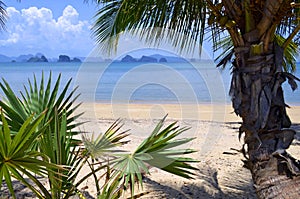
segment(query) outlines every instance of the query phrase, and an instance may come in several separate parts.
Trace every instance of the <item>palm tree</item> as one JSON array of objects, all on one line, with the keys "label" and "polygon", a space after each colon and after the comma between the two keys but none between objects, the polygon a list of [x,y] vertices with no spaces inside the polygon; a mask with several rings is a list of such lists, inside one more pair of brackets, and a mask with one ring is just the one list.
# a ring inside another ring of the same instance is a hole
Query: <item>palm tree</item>
[{"label": "palm tree", "polygon": [[[250,169],[258,198],[298,198],[300,194],[300,163],[285,151],[290,145],[294,137],[295,131],[290,128],[291,122],[286,112],[286,106],[283,93],[282,83],[288,80],[293,90],[297,88],[296,80],[300,81],[290,73],[295,67],[295,55],[300,36],[299,7],[298,1],[286,0],[213,0],[97,0],[96,2],[101,5],[95,16],[96,20],[92,30],[98,44],[104,45],[111,50],[117,45],[119,33],[126,31],[134,35],[138,35],[144,40],[151,43],[156,43],[162,39],[166,39],[176,47],[182,50],[192,51],[198,42],[202,44],[205,33],[211,34],[210,38],[214,41],[214,50],[223,49],[224,53],[218,57],[219,65],[225,65],[230,62],[232,66],[232,80],[230,92],[235,113],[242,118],[242,124],[239,130],[240,135],[245,134],[243,151],[246,158],[245,165]],[[169,34],[171,29],[173,34]]]},{"label": "palm tree", "polygon": [[3,1],[0,1],[0,30],[4,30],[5,28],[5,23],[7,18],[7,14],[5,9],[5,5]]}]

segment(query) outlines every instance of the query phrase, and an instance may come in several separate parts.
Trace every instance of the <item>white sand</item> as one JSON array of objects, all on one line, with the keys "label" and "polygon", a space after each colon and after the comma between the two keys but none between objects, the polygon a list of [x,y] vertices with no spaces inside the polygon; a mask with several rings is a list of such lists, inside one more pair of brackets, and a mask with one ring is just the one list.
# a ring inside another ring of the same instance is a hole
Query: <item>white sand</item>
[{"label": "white sand", "polygon": [[[199,150],[192,156],[201,162],[194,165],[199,169],[194,180],[187,180],[167,173],[155,168],[151,169],[151,175],[145,177],[145,188],[139,192],[146,193],[140,198],[255,198],[250,172],[244,168],[241,160],[243,156],[230,148],[239,149],[242,147],[242,142],[239,143],[237,130],[241,119],[234,114],[230,105],[213,105],[209,104],[195,105],[155,104],[83,104],[82,109],[86,112],[83,118],[92,121],[82,128],[90,132],[102,132],[107,129],[112,122],[119,118],[123,120],[124,125],[123,130],[131,129],[130,143],[124,147],[129,151],[134,149],[143,139],[149,135],[151,131],[157,123],[164,115],[168,114],[166,123],[177,121],[180,126],[186,126],[193,127],[182,135],[186,137],[197,137],[187,147]],[[294,123],[300,123],[300,107],[293,107],[287,111]],[[93,195],[95,192],[91,184],[88,191]],[[293,146],[291,150],[294,152],[300,151]]]}]

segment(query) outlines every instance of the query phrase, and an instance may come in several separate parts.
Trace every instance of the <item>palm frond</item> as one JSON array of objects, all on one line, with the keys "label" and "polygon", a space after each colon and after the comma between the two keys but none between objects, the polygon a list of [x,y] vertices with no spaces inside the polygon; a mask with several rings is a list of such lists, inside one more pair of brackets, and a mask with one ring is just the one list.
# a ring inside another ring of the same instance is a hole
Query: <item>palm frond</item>
[{"label": "palm frond", "polygon": [[80,104],[76,105],[75,102],[79,95],[75,95],[76,88],[70,91],[71,78],[59,93],[61,76],[60,74],[57,79],[54,83],[54,87],[55,88],[51,89],[52,83],[52,73],[50,72],[48,80],[45,86],[45,80],[44,73],[42,73],[40,82],[38,83],[35,74],[33,77],[33,81],[28,80],[28,86],[24,86],[24,92],[20,91],[21,98],[12,90],[7,81],[3,79],[3,83],[0,83],[0,87],[5,95],[3,100],[0,100],[0,105],[5,113],[6,118],[13,131],[17,131],[29,115],[35,114],[37,115],[47,109],[46,115],[43,121],[40,125],[41,127],[45,124],[50,120],[52,120],[49,127],[54,128],[54,120],[55,114],[58,114],[58,118],[61,118],[64,111],[66,111],[67,121],[67,129],[71,131],[75,135],[79,133],[71,130],[82,124],[74,122],[82,113],[74,115],[75,110],[77,109]]},{"label": "palm frond", "polygon": [[151,156],[153,158],[145,160],[146,163],[150,165],[161,169],[173,174],[187,178],[192,178],[193,173],[189,171],[198,170],[190,165],[188,164],[197,161],[191,158],[182,158],[182,155],[189,154],[196,152],[195,150],[189,149],[185,149],[179,150],[174,148],[181,146],[193,140],[195,138],[174,139],[178,136],[190,128],[181,128],[174,123],[172,123],[165,128],[161,129],[165,120],[165,119],[161,120],[150,136],[140,145],[134,153],[138,155],[146,154]]},{"label": "palm frond", "polygon": [[[223,68],[229,63],[230,63],[234,56],[234,47],[230,37],[228,36],[219,40],[219,41],[213,44],[214,51],[221,51],[220,55],[216,58],[215,57],[215,61],[217,65],[217,67],[221,67]],[[296,68],[297,56],[298,56],[300,52],[298,47],[297,44],[292,41],[290,42],[289,42],[285,50],[284,49],[283,60],[282,64],[284,72],[295,72]],[[274,41],[278,46],[282,46],[286,40],[284,37],[276,33],[274,37]]]},{"label": "palm frond", "polygon": [[286,5],[281,8],[281,10],[283,11],[279,12],[281,16],[278,16],[282,18],[278,26],[278,29],[276,30],[278,35],[284,36],[292,34],[292,33],[295,29],[299,23],[300,10],[299,6],[293,6],[293,5],[290,1],[286,1]]},{"label": "palm frond", "polygon": [[219,39],[218,41],[214,42],[213,48],[214,52],[222,52],[213,60],[215,61],[217,65],[215,66],[225,68],[227,64],[231,64],[231,61],[233,57],[234,53],[234,49],[232,41],[230,37],[228,36]]},{"label": "palm frond", "polygon": [[[296,69],[297,56],[299,55],[300,51],[299,52],[299,48],[292,40],[287,46],[285,50],[284,49],[283,63],[282,63],[284,71],[289,72],[294,72]],[[283,46],[282,45],[285,41],[284,37],[283,37],[280,35],[275,35],[275,41],[279,46]]]},{"label": "palm frond", "polygon": [[88,134],[83,134],[83,139],[82,139],[85,146],[85,148],[88,154],[93,158],[97,158],[106,157],[122,151],[115,148],[121,146],[127,143],[129,141],[121,141],[125,138],[129,136],[128,131],[129,130],[125,131],[119,132],[122,127],[121,122],[122,121],[118,120],[113,123],[105,133],[101,134],[99,134],[94,140],[94,134],[91,135],[93,136],[86,135]]},{"label": "palm frond", "polygon": [[58,118],[59,114],[55,113],[54,124],[54,131],[52,134],[48,133],[44,134],[41,140],[40,149],[42,153],[46,154],[50,162],[59,165],[64,165],[65,169],[55,169],[51,172],[48,173],[48,178],[51,189],[52,196],[56,198],[60,198],[61,194],[72,187],[72,183],[74,183],[74,179],[71,181],[69,177],[73,174],[73,169],[76,161],[79,157],[79,152],[80,150],[79,143],[74,143],[74,139],[72,134],[67,130],[67,124],[66,113],[64,110],[62,113],[62,118]]},{"label": "palm frond", "polygon": [[5,7],[6,7],[5,3],[2,1],[0,1],[0,24],[1,30],[6,30],[6,28],[5,24],[7,20],[8,17],[7,14]]},{"label": "palm frond", "polygon": [[[33,142],[39,135],[43,133],[44,129],[39,130],[41,131],[36,131],[37,126],[38,126],[45,116],[45,112],[36,117],[31,116],[26,120],[14,137],[12,137],[8,123],[5,118],[2,111],[1,116],[2,129],[1,127],[0,132],[0,179],[3,180],[3,177],[13,197],[16,198],[12,185],[11,177],[13,177],[23,183],[27,186],[40,198],[47,197],[47,198],[51,197],[48,192],[44,185],[40,183],[36,176],[32,175],[33,173],[39,176],[44,176],[49,170],[56,169],[64,169],[63,167],[50,163],[47,158],[44,154],[36,151],[31,151],[31,146]],[[39,190],[38,190],[26,181],[23,174],[36,184]]]},{"label": "palm frond", "polygon": [[165,118],[160,121],[152,132],[137,148],[132,154],[125,153],[119,154],[115,154],[115,159],[111,160],[111,175],[109,175],[109,179],[105,185],[101,194],[101,197],[106,198],[118,198],[125,190],[129,189],[133,197],[135,190],[134,188],[136,183],[142,188],[143,186],[143,174],[149,174],[148,166],[155,167],[176,175],[187,178],[191,178],[195,174],[192,172],[198,169],[190,165],[198,161],[197,160],[183,156],[187,154],[191,154],[195,152],[195,150],[189,149],[179,149],[177,148],[193,140],[193,138],[176,139],[176,137],[188,129],[189,128],[179,128],[176,123],[172,123],[163,129]]},{"label": "palm frond", "polygon": [[98,3],[104,3],[104,4],[95,15],[96,20],[92,28],[93,34],[96,38],[96,42],[104,44],[105,50],[115,50],[119,38],[119,34],[125,31],[131,34],[139,36],[147,42],[157,45],[161,42],[162,39],[165,39],[180,51],[184,50],[189,51],[193,50],[197,43],[201,44],[203,40],[206,12],[206,6],[205,1],[198,1],[194,0],[190,1],[175,0],[171,1],[164,1],[154,0],[150,1],[146,0],[121,0],[111,1],[98,1]]},{"label": "palm frond", "polygon": [[[16,95],[4,79],[0,86],[5,96],[4,100],[0,100],[0,106],[4,112],[6,124],[2,123],[2,127],[11,126],[11,133],[17,141],[18,145],[11,144],[14,150],[23,150],[31,148],[32,153],[40,150],[39,154],[43,161],[50,161],[51,164],[67,166],[69,168],[76,162],[80,154],[78,151],[80,151],[80,141],[74,137],[79,133],[73,129],[83,123],[74,121],[82,114],[73,114],[79,105],[74,105],[78,95],[75,95],[76,88],[70,91],[71,78],[60,92],[60,84],[61,74],[54,83],[54,88],[52,89],[52,76],[51,71],[47,82],[42,72],[40,83],[34,74],[33,80],[28,79],[28,85],[24,87],[24,92],[21,92],[21,99]],[[43,165],[43,163],[26,161],[21,159],[21,165],[34,168],[38,172],[43,172],[38,174],[42,174],[47,176],[50,184],[51,192],[46,194],[50,195],[55,198],[60,197],[63,191],[69,190],[74,181],[70,181],[69,175],[72,175],[73,170],[55,167],[47,170],[39,171],[36,165]],[[31,128],[35,131],[41,132],[36,139],[32,139],[31,142],[27,142],[27,137],[21,137],[22,132],[28,130],[24,126],[31,122],[26,118],[31,117],[34,119],[41,114],[43,114],[41,120],[35,128]],[[26,141],[26,144],[19,144],[23,141]],[[36,183],[39,183],[37,179]]]}]

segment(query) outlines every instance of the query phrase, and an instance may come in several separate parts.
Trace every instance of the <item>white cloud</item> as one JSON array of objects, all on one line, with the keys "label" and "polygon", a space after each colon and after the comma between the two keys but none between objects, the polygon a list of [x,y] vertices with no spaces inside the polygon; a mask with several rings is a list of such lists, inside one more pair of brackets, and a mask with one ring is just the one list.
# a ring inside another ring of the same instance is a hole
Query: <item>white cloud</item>
[{"label": "white cloud", "polygon": [[14,51],[15,55],[22,52],[23,54],[41,52],[52,57],[62,53],[68,53],[73,56],[78,55],[87,55],[93,46],[93,42],[90,36],[90,23],[84,20],[80,20],[78,11],[69,4],[63,11],[62,15],[56,19],[54,18],[51,10],[47,8],[43,8],[31,7],[27,9],[18,10],[13,7],[8,7],[7,11],[9,18],[7,25],[7,31],[0,34],[0,54],[8,54],[8,51]]}]

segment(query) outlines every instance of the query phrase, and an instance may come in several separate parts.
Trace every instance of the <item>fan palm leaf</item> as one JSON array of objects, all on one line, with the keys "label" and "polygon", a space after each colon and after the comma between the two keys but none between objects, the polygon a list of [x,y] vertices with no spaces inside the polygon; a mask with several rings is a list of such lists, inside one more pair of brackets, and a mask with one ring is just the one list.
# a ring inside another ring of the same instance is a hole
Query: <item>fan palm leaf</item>
[{"label": "fan palm leaf", "polygon": [[79,133],[71,129],[73,129],[82,123],[73,123],[81,114],[73,115],[74,111],[77,109],[80,104],[74,105],[75,101],[79,95],[75,95],[76,88],[70,91],[69,91],[71,80],[71,78],[59,94],[61,75],[59,75],[57,79],[54,83],[54,87],[51,91],[52,80],[52,76],[51,71],[46,86],[44,84],[44,73],[42,73],[41,80],[38,85],[36,77],[34,74],[33,83],[28,79],[28,87],[24,86],[24,92],[21,91],[21,98],[12,90],[8,82],[4,78],[2,83],[0,83],[0,87],[4,94],[5,94],[4,99],[0,100],[0,105],[5,113],[6,118],[13,131],[17,131],[25,121],[27,117],[33,114],[38,114],[46,110],[47,110],[46,114],[40,126],[41,128],[45,124],[50,120],[52,120],[49,125],[53,129],[46,132],[50,133],[53,132],[54,124],[54,117],[57,113],[60,120],[64,111],[66,111],[67,121],[67,130],[72,130],[71,132],[75,135]]},{"label": "fan palm leaf", "polygon": [[190,164],[198,161],[188,157],[183,157],[183,155],[195,153],[195,150],[189,149],[177,149],[177,147],[181,146],[193,140],[192,138],[175,139],[178,136],[189,128],[180,128],[175,122],[162,129],[165,121],[165,118],[160,121],[152,132],[137,148],[133,153],[128,153],[114,154],[115,158],[111,160],[111,164],[110,168],[111,172],[109,179],[105,185],[101,194],[101,198],[118,198],[122,194],[124,190],[130,189],[132,198],[135,191],[134,189],[136,182],[143,188],[142,173],[149,173],[148,167],[150,166],[158,168],[168,172],[188,179],[193,178],[194,173],[193,171],[198,170]]},{"label": "fan palm leaf", "polygon": [[[105,174],[100,177],[101,178],[110,176],[110,169],[111,165],[110,158],[114,159],[117,153],[123,152],[124,151],[116,148],[130,142],[122,140],[129,136],[128,130],[124,131],[120,131],[123,125],[121,125],[121,120],[116,120],[103,134],[99,134],[95,139],[93,133],[91,137],[86,134],[83,134],[83,142],[85,147],[82,152],[82,158],[77,163],[82,165],[87,163],[89,167],[91,172],[83,177],[76,183],[75,187],[79,186],[85,180],[89,177],[92,176],[94,179],[98,195],[101,191],[101,190],[97,173],[100,171],[106,170]],[[77,173],[79,173],[81,167],[78,167]],[[76,177],[74,174],[71,178]]]},{"label": "fan palm leaf", "polygon": [[[71,79],[70,79],[60,92],[60,84],[61,76],[60,74],[54,83],[54,87],[52,90],[52,75],[50,71],[49,79],[45,82],[44,72],[42,74],[40,82],[38,83],[36,76],[33,77],[33,81],[28,80],[28,86],[24,86],[24,92],[21,92],[21,97],[18,97],[11,88],[8,82],[3,79],[3,83],[0,83],[0,87],[5,95],[4,99],[0,101],[0,105],[4,113],[7,123],[11,128],[11,133],[13,137],[15,134],[15,139],[19,139],[18,134],[26,122],[28,117],[32,115],[33,118],[42,113],[44,115],[35,130],[38,131],[42,130],[38,137],[32,140],[32,142],[30,146],[32,151],[39,151],[40,154],[44,154],[43,159],[49,161],[53,164],[58,165],[63,165],[69,168],[73,165],[79,154],[78,152],[80,143],[81,142],[74,137],[79,133],[73,129],[81,124],[75,121],[81,114],[74,114],[74,112],[80,104],[74,106],[76,100],[79,95],[75,95],[76,88],[70,91]],[[43,174],[47,174],[51,190],[48,194],[53,198],[59,198],[63,195],[62,192],[68,190],[73,182],[69,181],[68,176],[73,174],[71,169],[54,168]]]},{"label": "fan palm leaf", "polygon": [[67,124],[66,113],[64,110],[62,113],[62,118],[58,118],[59,114],[55,114],[54,123],[54,130],[53,135],[48,133],[43,135],[43,139],[41,141],[40,149],[43,154],[47,154],[47,158],[48,158],[50,162],[59,165],[64,165],[65,169],[58,169],[56,168],[49,172],[48,173],[48,178],[51,190],[51,194],[52,198],[60,198],[64,196],[63,192],[64,193],[71,189],[75,179],[71,180],[69,178],[73,173],[72,167],[76,166],[75,162],[79,157],[79,153],[80,149],[79,142],[75,143],[73,142],[75,141],[72,134],[67,129]]},{"label": "fan palm leaf", "polygon": [[122,138],[123,139],[129,136],[129,135],[128,131],[123,131],[119,133],[120,129],[122,128],[121,121],[117,120],[104,132],[106,133],[100,134],[95,140],[94,137],[94,133],[90,138],[87,134],[83,134],[83,142],[85,146],[86,151],[93,159],[97,157],[97,158],[106,157],[110,155],[111,154],[115,154],[116,152],[120,152],[120,150],[116,150],[115,148],[123,145],[127,143],[129,141],[122,141]]},{"label": "fan palm leaf", "polygon": [[[31,116],[25,121],[15,136],[11,136],[10,128],[2,112],[1,117],[2,126],[0,130],[0,177],[1,181],[4,179],[13,197],[16,198],[12,184],[11,176],[13,177],[21,182],[27,186],[40,198],[51,198],[46,188],[32,173],[33,173],[39,176],[44,176],[53,169],[64,169],[63,167],[50,163],[48,158],[45,154],[35,151],[31,151],[31,146],[35,139],[41,134],[42,134],[45,128],[36,131],[37,126],[39,125],[45,116],[45,112],[35,117]],[[24,175],[30,179],[36,186],[36,187],[29,183],[24,177]],[[1,182],[0,186],[3,184]]]}]

